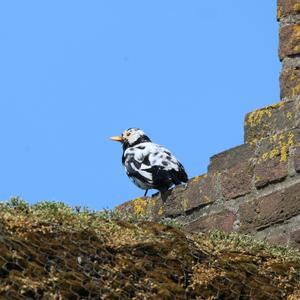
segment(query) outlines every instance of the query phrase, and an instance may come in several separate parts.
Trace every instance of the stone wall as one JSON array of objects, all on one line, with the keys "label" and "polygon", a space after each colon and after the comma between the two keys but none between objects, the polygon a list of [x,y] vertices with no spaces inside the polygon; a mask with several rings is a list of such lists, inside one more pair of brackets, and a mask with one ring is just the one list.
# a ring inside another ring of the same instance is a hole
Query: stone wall
[{"label": "stone wall", "polygon": [[245,133],[244,144],[228,150],[216,155],[211,158],[207,173],[190,179],[186,187],[178,186],[170,191],[167,199],[164,203],[158,194],[152,197],[138,198],[120,205],[117,209],[133,211],[138,214],[149,214],[155,218],[170,217],[183,223],[186,230],[194,232],[206,232],[212,229],[217,229],[247,233],[277,244],[287,244],[300,247],[300,0],[278,0],[278,20],[280,24],[280,34],[279,57],[283,65],[280,77],[281,93],[281,101],[277,103],[247,114],[244,125]]},{"label": "stone wall", "polygon": [[282,62],[283,66],[280,78],[281,96],[282,99],[288,99],[300,95],[300,23],[300,0],[278,0],[278,5],[277,16],[280,23],[280,31],[279,38],[280,36],[279,55],[280,59]]}]

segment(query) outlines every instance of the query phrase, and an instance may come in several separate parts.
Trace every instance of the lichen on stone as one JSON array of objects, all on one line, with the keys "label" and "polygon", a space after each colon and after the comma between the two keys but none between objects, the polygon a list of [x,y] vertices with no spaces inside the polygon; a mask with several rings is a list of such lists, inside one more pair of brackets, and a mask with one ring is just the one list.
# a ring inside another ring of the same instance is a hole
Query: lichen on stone
[{"label": "lichen on stone", "polygon": [[184,211],[187,211],[189,209],[190,205],[189,204],[189,200],[186,198],[184,198],[182,202],[182,207]]},{"label": "lichen on stone", "polygon": [[295,145],[294,133],[290,132],[286,133],[275,134],[269,138],[270,142],[273,147],[271,150],[262,153],[260,158],[259,158],[258,162],[265,161],[269,159],[273,159],[275,157],[280,156],[280,161],[283,162],[287,161],[288,154],[289,152],[289,148],[294,145]]},{"label": "lichen on stone", "polygon": [[139,198],[135,198],[137,199],[132,200],[131,204],[133,208],[135,213],[139,215],[140,214],[144,214],[146,212],[147,202],[145,199]]},{"label": "lichen on stone", "polygon": [[259,125],[262,121],[264,117],[271,118],[272,116],[272,110],[277,109],[283,106],[284,106],[284,102],[282,100],[281,102],[268,106],[262,109],[258,109],[250,113],[249,114],[245,122],[245,125],[248,126],[253,127]]}]

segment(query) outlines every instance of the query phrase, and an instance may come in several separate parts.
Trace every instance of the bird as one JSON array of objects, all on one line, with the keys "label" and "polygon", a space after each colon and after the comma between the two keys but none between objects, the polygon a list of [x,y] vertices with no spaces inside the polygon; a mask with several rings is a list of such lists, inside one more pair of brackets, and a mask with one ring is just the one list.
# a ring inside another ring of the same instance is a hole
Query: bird
[{"label": "bird", "polygon": [[183,166],[169,150],[157,144],[153,143],[147,135],[140,128],[130,128],[122,132],[121,136],[112,136],[110,139],[121,143],[123,148],[122,163],[125,169],[127,176],[132,180],[135,185],[144,190],[145,190],[144,197],[146,197],[149,189],[154,189],[159,190],[161,194],[167,191],[171,186],[188,182],[188,176]]}]

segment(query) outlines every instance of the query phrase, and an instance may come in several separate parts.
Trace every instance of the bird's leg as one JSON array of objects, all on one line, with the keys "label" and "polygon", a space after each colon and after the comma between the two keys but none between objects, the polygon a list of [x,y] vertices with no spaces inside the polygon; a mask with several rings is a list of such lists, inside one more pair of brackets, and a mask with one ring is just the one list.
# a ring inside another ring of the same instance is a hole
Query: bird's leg
[{"label": "bird's leg", "polygon": [[144,197],[146,197],[148,190],[149,189],[147,189],[144,194]]},{"label": "bird's leg", "polygon": [[165,203],[167,199],[171,192],[166,188],[164,189],[160,189],[160,195],[163,203]]}]

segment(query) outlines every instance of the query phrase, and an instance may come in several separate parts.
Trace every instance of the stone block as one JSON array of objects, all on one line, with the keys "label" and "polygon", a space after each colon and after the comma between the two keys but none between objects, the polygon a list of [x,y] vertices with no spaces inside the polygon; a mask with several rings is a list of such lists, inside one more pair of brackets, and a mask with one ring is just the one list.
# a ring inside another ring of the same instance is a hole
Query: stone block
[{"label": "stone block", "polygon": [[211,157],[210,159],[210,163],[208,167],[208,172],[211,173],[219,173],[238,164],[242,163],[247,162],[252,158],[254,157],[255,146],[248,144],[244,144],[239,146],[238,146],[225,151]]},{"label": "stone block", "polygon": [[[280,78],[280,95],[281,99],[287,98],[291,98],[300,95],[300,66],[297,66],[293,67],[284,67],[281,73]],[[290,111],[289,117],[291,120],[294,116],[294,115],[292,111]]]},{"label": "stone block", "polygon": [[253,167],[250,162],[245,161],[235,165],[227,169],[221,173],[221,181],[222,195],[226,200],[235,198],[250,193],[252,188]]},{"label": "stone block", "polygon": [[299,129],[295,129],[290,131],[275,134],[267,138],[262,139],[259,144],[257,152],[257,156],[254,169],[255,181],[255,186],[260,188],[270,183],[278,182],[282,180],[288,176],[288,160],[290,149],[299,143],[300,139]]},{"label": "stone block", "polygon": [[299,0],[278,0],[277,13],[277,19],[280,20],[280,19],[289,15],[294,15],[300,13],[300,4]]},{"label": "stone block", "polygon": [[159,194],[158,194],[151,197],[139,197],[135,199],[125,202],[120,205],[118,205],[115,209],[121,212],[130,214],[147,216],[151,216],[157,219],[161,218],[163,216],[162,205],[163,207],[162,202],[159,196]]},{"label": "stone block", "polygon": [[264,161],[258,162],[256,166],[255,167],[255,185],[258,189],[259,188],[263,187],[270,183],[273,183],[281,181],[287,177],[288,175],[288,165],[287,160],[283,161],[282,162],[280,156],[276,156],[276,157],[268,159]]},{"label": "stone block", "polygon": [[171,190],[163,205],[164,216],[168,217],[172,217],[176,216],[181,215],[196,208],[205,206],[217,200],[218,196],[218,187],[217,176],[219,175],[203,174],[205,175],[195,177],[190,180],[189,181],[186,187],[182,186],[178,186]]},{"label": "stone block", "polygon": [[300,229],[299,229],[297,230],[296,230],[290,233],[290,245],[294,247],[300,248]]},{"label": "stone block", "polygon": [[261,230],[277,223],[281,223],[296,215],[300,213],[300,183],[296,183],[291,186],[285,188],[279,191],[276,191],[268,195],[259,197],[251,201],[241,204],[239,208],[240,224],[240,230],[247,233],[254,232],[258,230]]},{"label": "stone block", "polygon": [[294,129],[292,130],[278,133],[263,139],[260,142],[257,151],[257,160],[266,160],[280,155],[281,160],[283,161],[287,160],[289,152],[290,147],[296,146],[300,141],[300,129]]},{"label": "stone block", "polygon": [[189,223],[184,226],[184,229],[190,232],[207,232],[214,229],[222,230],[228,232],[229,232],[233,231],[234,227],[234,223],[236,220],[236,215],[232,212],[228,210],[224,210],[224,211],[217,213],[204,216],[200,217],[197,219]]},{"label": "stone block", "polygon": [[279,56],[282,61],[285,57],[291,57],[300,54],[300,24],[290,24],[292,25],[288,25],[281,27],[279,37]]},{"label": "stone block", "polygon": [[181,215],[196,208],[205,206],[215,201],[218,197],[218,191],[219,189],[217,179],[218,175],[205,174],[201,176],[197,176],[189,180],[186,186],[184,185],[179,185],[168,191],[162,199],[159,192],[151,197],[140,197],[122,204],[117,207],[117,210],[140,215],[148,215],[157,219],[165,217],[173,217]]},{"label": "stone block", "polygon": [[295,127],[295,103],[292,101],[281,101],[281,102],[259,109],[247,114],[245,118],[244,129],[244,135],[245,143],[255,144],[258,141],[269,136],[271,136],[281,131],[285,131],[291,129]]},{"label": "stone block", "polygon": [[275,233],[267,237],[266,240],[269,244],[274,245],[287,245],[289,240],[289,235],[286,233],[280,232],[282,233]]},{"label": "stone block", "polygon": [[300,171],[300,146],[296,146],[293,150],[294,154],[293,158],[294,160],[294,165],[295,171],[299,173]]}]

